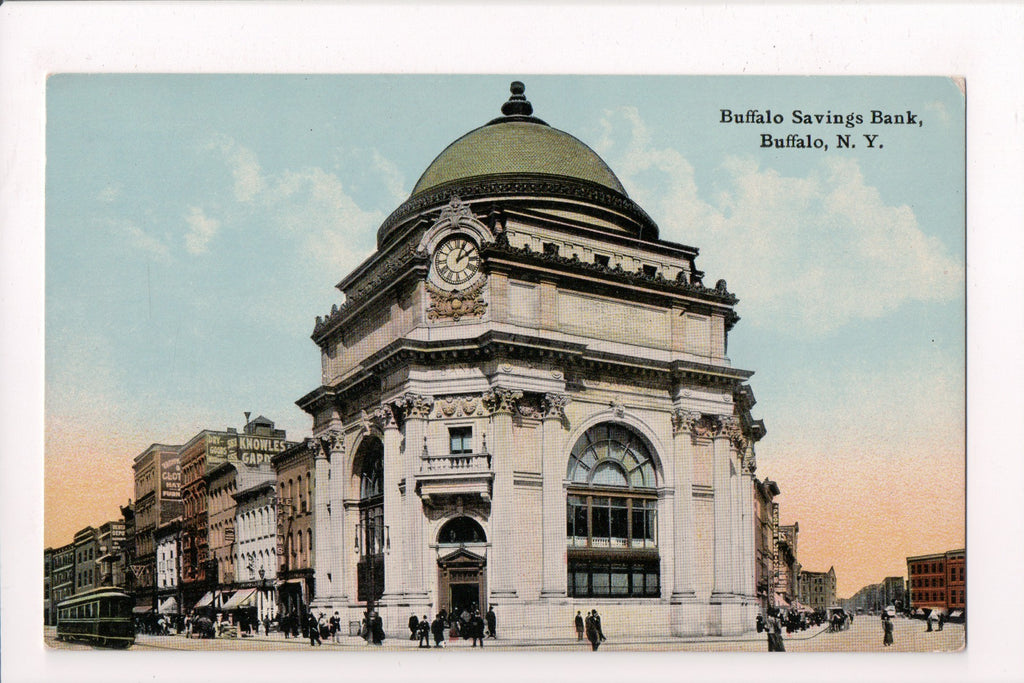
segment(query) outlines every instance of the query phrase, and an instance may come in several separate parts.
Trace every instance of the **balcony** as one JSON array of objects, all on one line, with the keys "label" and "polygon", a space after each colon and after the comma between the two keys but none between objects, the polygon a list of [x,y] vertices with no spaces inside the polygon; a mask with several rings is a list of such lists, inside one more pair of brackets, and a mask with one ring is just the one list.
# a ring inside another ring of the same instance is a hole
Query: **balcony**
[{"label": "balcony", "polygon": [[415,476],[417,491],[425,504],[433,504],[442,498],[458,496],[479,496],[482,501],[489,501],[494,474],[490,453],[466,453],[461,454],[427,455],[421,458],[420,471]]}]

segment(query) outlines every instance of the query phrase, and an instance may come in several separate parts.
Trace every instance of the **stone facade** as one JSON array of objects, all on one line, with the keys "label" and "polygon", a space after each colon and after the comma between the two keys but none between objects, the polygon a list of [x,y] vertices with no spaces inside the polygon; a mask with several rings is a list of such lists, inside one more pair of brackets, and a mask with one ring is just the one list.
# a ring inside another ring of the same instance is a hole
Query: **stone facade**
[{"label": "stone facade", "polygon": [[[339,284],[347,301],[316,322],[313,337],[322,354],[322,385],[297,402],[313,418],[316,607],[357,620],[373,592],[366,584],[383,579],[378,607],[389,632],[401,633],[410,612],[421,614],[463,606],[494,607],[502,632],[565,635],[577,610],[598,608],[606,634],[736,634],[752,628],[759,605],[755,580],[754,445],[765,429],[751,414],[750,372],[734,368],[726,354],[728,332],[738,319],[725,280],[706,288],[695,265],[697,249],[660,240],[656,224],[628,198],[597,154],[538,120],[516,86],[504,116],[449,147],[427,170],[413,194],[380,228],[377,252]],[[509,173],[504,156],[469,159],[484,146],[518,146],[542,167]],[[474,168],[474,177],[458,177],[463,168]]]}]

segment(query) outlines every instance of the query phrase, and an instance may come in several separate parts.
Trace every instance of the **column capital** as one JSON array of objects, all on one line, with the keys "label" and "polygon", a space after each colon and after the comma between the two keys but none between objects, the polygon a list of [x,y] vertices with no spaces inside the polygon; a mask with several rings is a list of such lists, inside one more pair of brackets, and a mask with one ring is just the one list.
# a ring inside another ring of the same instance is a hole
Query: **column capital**
[{"label": "column capital", "polygon": [[435,401],[433,396],[427,396],[411,393],[407,393],[392,401],[389,405],[404,411],[405,419],[418,419],[420,420],[428,418],[434,406]]},{"label": "column capital", "polygon": [[523,396],[523,392],[499,387],[495,387],[483,393],[483,402],[486,408],[493,414],[513,414],[519,401]]},{"label": "column capital", "polygon": [[315,459],[323,459],[331,461],[334,454],[344,455],[345,450],[345,446],[343,433],[337,429],[328,429],[314,437],[308,446],[313,453]]},{"label": "column capital", "polygon": [[568,395],[560,393],[548,393],[543,396],[542,401],[543,419],[553,419],[561,421],[565,419],[565,408],[569,405],[570,399]]},{"label": "column capital", "polygon": [[392,406],[389,404],[383,404],[370,410],[364,410],[362,414],[362,419],[365,425],[370,426],[374,426],[383,431],[391,429],[397,430],[398,426]]}]

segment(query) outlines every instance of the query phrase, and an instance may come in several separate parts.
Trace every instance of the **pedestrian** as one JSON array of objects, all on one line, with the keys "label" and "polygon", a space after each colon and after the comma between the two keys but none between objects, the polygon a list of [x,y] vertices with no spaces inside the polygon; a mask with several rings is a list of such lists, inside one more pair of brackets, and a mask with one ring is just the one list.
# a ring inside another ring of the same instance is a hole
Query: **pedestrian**
[{"label": "pedestrian", "polygon": [[592,651],[597,651],[600,644],[600,639],[596,625],[594,615],[594,610],[585,618],[585,629],[587,638],[592,647]]},{"label": "pedestrian", "polygon": [[[493,607],[489,607],[486,616],[487,628],[489,632],[489,638],[496,638],[496,615],[493,609]],[[941,631],[941,625],[940,628]]]},{"label": "pedestrian", "polygon": [[371,621],[372,645],[381,646],[385,637],[382,619],[379,614],[373,613],[372,616]]},{"label": "pedestrian", "polygon": [[893,645],[894,639],[894,625],[891,619],[887,613],[883,613],[882,619],[883,633],[883,646],[889,646]]},{"label": "pedestrian", "polygon": [[938,631],[942,631],[944,626],[945,620],[945,616],[944,614],[940,612],[938,616]]},{"label": "pedestrian", "polygon": [[577,615],[575,616],[574,623],[575,628],[577,635],[577,640],[582,642],[584,635],[584,626],[585,628],[584,620],[582,616],[580,611],[577,611]]},{"label": "pedestrian", "polygon": [[341,622],[339,612],[337,610],[330,619],[330,632],[333,642],[337,644],[341,644]]},{"label": "pedestrian", "polygon": [[478,642],[481,649],[484,645],[484,621],[480,616],[479,611],[475,611],[469,626],[472,638],[473,638],[472,647],[476,647]]},{"label": "pedestrian", "polygon": [[317,620],[312,611],[310,611],[307,618],[307,629],[311,647],[322,646]]},{"label": "pedestrian", "polygon": [[595,608],[593,611],[594,620],[596,629],[601,642],[605,642],[607,640],[603,632],[602,624],[600,616]]},{"label": "pedestrian", "polygon": [[778,652],[785,652],[785,648],[782,633],[782,623],[780,614],[776,611],[772,615],[769,620],[768,636],[769,642],[769,651]]},{"label": "pedestrian", "polygon": [[926,619],[926,623],[927,625],[926,632],[933,632],[933,627],[932,620],[935,615],[935,611],[933,609]]},{"label": "pedestrian", "polygon": [[419,631],[419,620],[417,616],[413,613],[409,618],[408,625],[410,632],[410,640],[415,640]]},{"label": "pedestrian", "polygon": [[420,648],[430,648],[430,634],[431,636],[430,624],[427,615],[423,615],[422,619],[417,621],[417,633]]},{"label": "pedestrian", "polygon": [[441,648],[445,647],[444,628],[445,627],[444,620],[440,614],[432,621],[431,629],[435,643],[434,648]]}]

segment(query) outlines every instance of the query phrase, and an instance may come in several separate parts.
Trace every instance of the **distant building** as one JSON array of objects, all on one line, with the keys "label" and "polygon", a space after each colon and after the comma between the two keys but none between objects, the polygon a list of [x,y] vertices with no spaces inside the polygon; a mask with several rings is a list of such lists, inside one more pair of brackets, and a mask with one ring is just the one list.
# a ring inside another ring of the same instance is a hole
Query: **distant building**
[{"label": "distant building", "polygon": [[156,574],[155,591],[157,610],[160,614],[180,614],[182,602],[180,578],[180,552],[181,518],[178,517],[157,527],[154,533],[156,564]]},{"label": "distant building", "polygon": [[800,574],[800,601],[807,607],[814,609],[828,609],[836,605],[836,575],[833,566],[826,572],[813,572],[802,570]]},{"label": "distant building", "polygon": [[755,544],[755,583],[762,613],[766,613],[768,608],[773,605],[777,576],[778,504],[774,502],[774,498],[781,493],[777,483],[768,479],[762,480],[755,478],[755,499],[754,522]]},{"label": "distant building", "polygon": [[779,529],[777,549],[777,570],[775,590],[775,607],[788,608],[796,601],[800,601],[799,585],[801,572],[801,566],[797,558],[798,546],[799,522],[792,525],[780,525]]},{"label": "distant building", "polygon": [[[314,543],[313,500],[315,493],[313,447],[310,438],[272,457],[272,464],[275,471],[277,499],[276,520],[277,524],[278,596],[282,614],[301,614],[308,610],[314,595]],[[384,589],[381,581],[379,591]]]},{"label": "distant building", "polygon": [[43,593],[44,615],[44,625],[50,625],[56,622],[52,621],[53,606],[51,606],[52,594],[51,582],[53,574],[52,565],[54,552],[52,548],[46,548],[44,551],[44,589]]},{"label": "distant building", "polygon": [[852,598],[840,601],[841,606],[850,610],[860,610],[872,612],[880,611],[886,606],[883,596],[883,587],[880,583],[866,586],[860,589]]},{"label": "distant building", "polygon": [[223,609],[234,595],[237,552],[235,534],[235,494],[238,489],[238,474],[261,471],[269,475],[271,458],[288,447],[284,431],[275,429],[274,422],[260,415],[248,422],[241,434],[232,428],[222,432],[204,430],[191,439],[180,451],[182,482],[183,512],[181,542],[182,591],[185,609],[202,608]]},{"label": "distant building", "polygon": [[906,607],[905,584],[904,578],[899,576],[893,577],[886,577],[882,584],[882,597],[883,607],[893,606],[898,610],[902,610]]},{"label": "distant building", "polygon": [[[135,506],[130,498],[126,506],[120,506],[125,536],[121,557],[121,571],[124,577],[123,589],[132,596],[137,594],[136,564],[135,560],[136,552],[136,541]],[[140,604],[136,600],[136,605]]]},{"label": "distant building", "polygon": [[125,585],[124,569],[122,556],[125,543],[125,527],[123,519],[107,521],[99,527],[96,534],[98,555],[96,561],[98,570],[97,585],[115,587],[123,589]]},{"label": "distant building", "polygon": [[94,527],[89,526],[82,529],[75,534],[73,543],[74,549],[74,570],[75,576],[73,593],[76,595],[99,586],[100,576],[97,565],[97,558],[99,557],[97,531]]},{"label": "distant building", "polygon": [[265,618],[274,619],[277,614],[276,584],[277,574],[277,532],[275,494],[276,477],[269,463],[252,472],[239,472],[237,483],[235,517],[236,557],[235,583],[239,590],[232,598],[236,609],[246,611],[250,622],[253,618],[259,623]]},{"label": "distant building", "polygon": [[157,609],[155,591],[156,559],[154,533],[158,526],[182,515],[181,488],[181,475],[179,453],[180,445],[153,444],[134,458],[133,466],[135,485],[135,531],[132,568],[136,606],[153,610]]},{"label": "distant building", "polygon": [[49,581],[50,593],[48,624],[52,625],[56,623],[56,608],[57,604],[73,595],[75,591],[76,576],[75,571],[75,547],[74,542],[51,550],[50,577]]},{"label": "distant building", "polygon": [[907,562],[909,582],[908,586],[909,598],[912,609],[927,608],[941,608],[951,610],[966,610],[966,604],[966,557],[965,548],[941,553],[908,557]]}]

